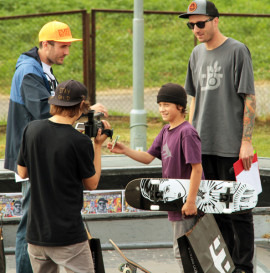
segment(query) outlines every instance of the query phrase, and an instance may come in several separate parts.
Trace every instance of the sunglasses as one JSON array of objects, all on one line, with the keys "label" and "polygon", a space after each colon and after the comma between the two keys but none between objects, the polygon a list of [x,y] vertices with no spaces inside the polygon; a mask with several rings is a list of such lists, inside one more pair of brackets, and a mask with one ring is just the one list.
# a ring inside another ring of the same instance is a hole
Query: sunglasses
[{"label": "sunglasses", "polygon": [[195,25],[199,28],[202,29],[204,28],[206,23],[211,21],[215,18],[209,18],[209,19],[205,21],[201,21],[194,23],[192,23],[188,22],[187,24],[188,28],[193,30]]}]

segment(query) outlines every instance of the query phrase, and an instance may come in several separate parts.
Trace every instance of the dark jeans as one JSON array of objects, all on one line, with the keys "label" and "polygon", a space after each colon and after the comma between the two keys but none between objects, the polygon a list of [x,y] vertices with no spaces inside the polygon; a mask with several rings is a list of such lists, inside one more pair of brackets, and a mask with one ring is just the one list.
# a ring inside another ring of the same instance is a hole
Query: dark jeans
[{"label": "dark jeans", "polygon": [[26,182],[22,182],[23,201],[22,203],[23,215],[19,224],[16,236],[16,247],[15,251],[16,263],[16,273],[33,273],[32,269],[28,252],[28,246],[26,240],[27,219],[28,211],[30,200],[30,182],[28,181]]},{"label": "dark jeans", "polygon": [[[223,236],[236,268],[243,270],[248,273],[253,273],[253,265],[252,261],[254,253],[254,235],[253,216],[251,211],[246,213],[236,214],[215,214],[214,216]],[[235,181],[235,176],[232,167],[234,162],[236,162],[239,158],[234,157],[232,158],[222,157],[211,155],[202,155],[202,162],[205,178],[209,180],[226,180]]]}]

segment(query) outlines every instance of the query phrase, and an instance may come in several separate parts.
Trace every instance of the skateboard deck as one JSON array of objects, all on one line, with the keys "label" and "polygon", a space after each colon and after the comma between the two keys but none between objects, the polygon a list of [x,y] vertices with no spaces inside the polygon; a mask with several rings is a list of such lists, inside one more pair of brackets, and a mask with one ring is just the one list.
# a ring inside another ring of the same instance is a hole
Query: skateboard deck
[{"label": "skateboard deck", "polygon": [[[125,197],[128,204],[135,208],[145,210],[170,211],[181,211],[182,207],[186,200],[189,190],[190,180],[184,179],[167,179],[159,178],[147,179],[141,178],[133,180],[127,184],[125,191]],[[258,196],[256,190],[251,185],[234,181],[202,180],[198,192],[196,200],[196,205],[199,211],[206,213],[214,213],[218,214],[227,213],[241,213],[250,210],[256,206],[258,200]]]},{"label": "skateboard deck", "polygon": [[121,256],[125,261],[125,263],[120,265],[119,267],[119,271],[121,272],[128,273],[136,273],[137,271],[137,269],[139,269],[144,272],[147,273],[152,273],[140,265],[126,257],[124,254],[114,242],[110,239],[109,240],[113,247]]}]

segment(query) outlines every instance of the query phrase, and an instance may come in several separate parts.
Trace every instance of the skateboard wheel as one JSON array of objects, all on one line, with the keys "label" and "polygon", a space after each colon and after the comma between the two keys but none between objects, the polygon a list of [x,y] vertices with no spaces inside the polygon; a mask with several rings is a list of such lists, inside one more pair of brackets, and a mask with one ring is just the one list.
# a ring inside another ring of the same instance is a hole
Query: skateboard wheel
[{"label": "skateboard wheel", "polygon": [[231,214],[232,212],[232,210],[230,209],[224,208],[223,211],[224,214]]},{"label": "skateboard wheel", "polygon": [[160,181],[156,179],[152,179],[151,182],[152,185],[159,185],[160,183]]},{"label": "skateboard wheel", "polygon": [[124,264],[120,264],[118,268],[120,272],[123,272],[125,268],[126,265],[123,263]]},{"label": "skateboard wheel", "polygon": [[158,211],[160,208],[160,206],[158,205],[152,205],[151,204],[150,209],[154,211]]},{"label": "skateboard wheel", "polygon": [[224,187],[229,188],[233,188],[233,183],[228,182],[224,182]]},{"label": "skateboard wheel", "polygon": [[131,269],[127,268],[125,268],[123,272],[124,273],[132,273]]}]

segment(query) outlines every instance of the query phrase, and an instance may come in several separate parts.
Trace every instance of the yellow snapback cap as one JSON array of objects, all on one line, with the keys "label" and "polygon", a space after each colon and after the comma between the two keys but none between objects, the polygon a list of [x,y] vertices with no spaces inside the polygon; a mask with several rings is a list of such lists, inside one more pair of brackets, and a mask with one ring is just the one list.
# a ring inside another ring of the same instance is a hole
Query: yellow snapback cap
[{"label": "yellow snapback cap", "polygon": [[39,33],[39,42],[44,41],[50,41],[63,42],[67,42],[82,41],[82,39],[77,39],[72,37],[71,31],[68,25],[64,23],[56,21],[52,21],[44,25],[41,29]]}]

